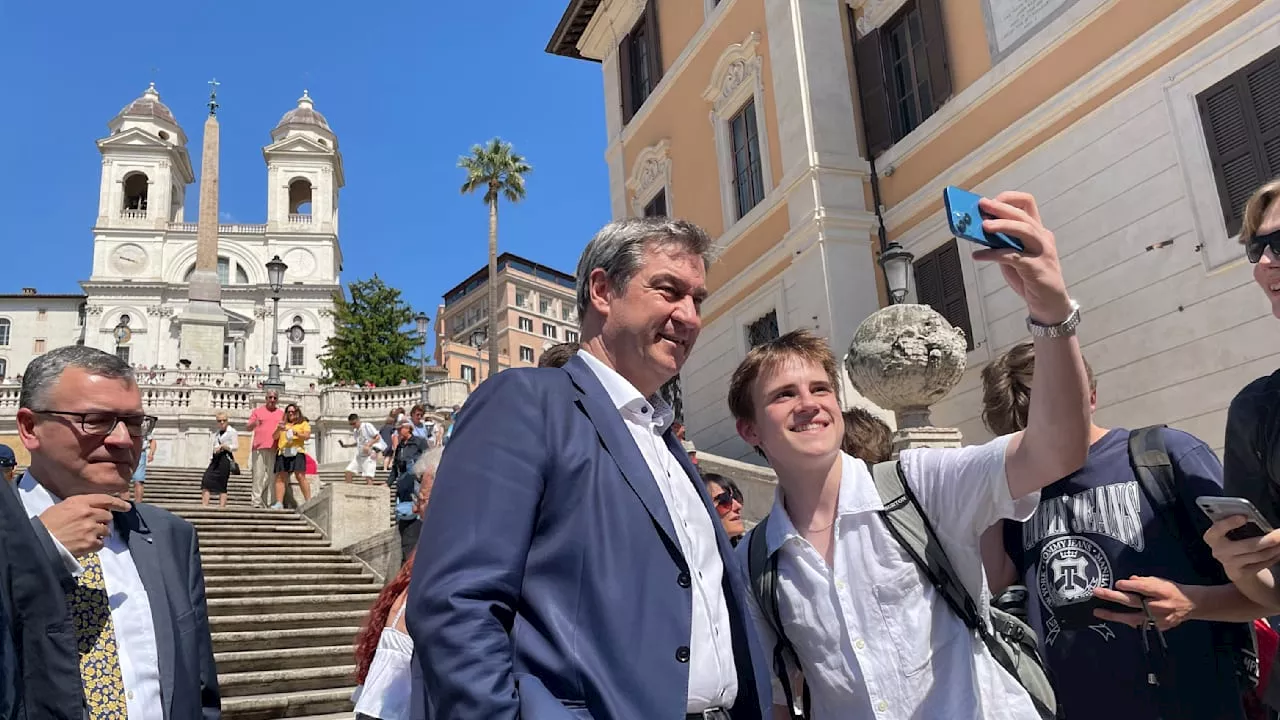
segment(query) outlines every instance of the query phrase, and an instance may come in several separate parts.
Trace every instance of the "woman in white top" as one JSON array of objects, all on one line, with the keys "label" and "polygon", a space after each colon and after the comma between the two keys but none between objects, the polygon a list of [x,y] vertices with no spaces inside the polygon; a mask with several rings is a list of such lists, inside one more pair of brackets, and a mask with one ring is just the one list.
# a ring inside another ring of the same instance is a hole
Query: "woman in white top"
[{"label": "woman in white top", "polygon": [[219,495],[219,508],[226,508],[228,499],[227,492],[228,480],[235,462],[233,453],[238,449],[238,435],[236,430],[230,427],[226,413],[220,412],[215,415],[217,427],[212,431],[211,444],[212,458],[202,477],[202,506],[209,506],[211,493]]},{"label": "woman in white top", "polygon": [[[414,645],[407,631],[404,617],[409,585],[414,564],[415,551],[410,553],[399,572],[386,586],[376,600],[356,641],[356,679],[358,686],[353,696],[357,720],[408,720],[412,690],[411,663]],[[422,454],[411,470],[420,478],[420,489],[414,504],[414,512],[421,517],[428,501],[441,451],[435,449]]]}]

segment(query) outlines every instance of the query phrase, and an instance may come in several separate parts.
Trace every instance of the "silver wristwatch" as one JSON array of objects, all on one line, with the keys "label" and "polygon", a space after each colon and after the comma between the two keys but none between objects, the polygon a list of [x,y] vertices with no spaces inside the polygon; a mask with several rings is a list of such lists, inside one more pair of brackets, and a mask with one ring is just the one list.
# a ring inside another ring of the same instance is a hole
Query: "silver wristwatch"
[{"label": "silver wristwatch", "polygon": [[1074,300],[1070,300],[1070,306],[1072,311],[1066,319],[1056,324],[1048,325],[1040,323],[1028,316],[1026,320],[1027,329],[1033,337],[1052,338],[1070,337],[1074,335],[1080,322],[1080,315],[1079,304]]}]

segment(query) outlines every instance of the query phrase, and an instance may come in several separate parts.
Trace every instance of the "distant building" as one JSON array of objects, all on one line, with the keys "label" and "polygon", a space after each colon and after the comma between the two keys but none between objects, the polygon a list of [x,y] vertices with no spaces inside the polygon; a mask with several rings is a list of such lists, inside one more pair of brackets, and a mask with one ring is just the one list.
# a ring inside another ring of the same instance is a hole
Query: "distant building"
[{"label": "distant building", "polygon": [[[534,367],[545,349],[562,342],[579,340],[574,276],[510,253],[502,253],[497,260],[500,304],[498,322],[499,368]],[[477,348],[481,333],[488,333],[488,263],[480,270],[444,294],[444,302],[437,311],[435,361],[446,370],[448,377],[467,381],[472,388],[488,376],[489,359],[487,341]]]},{"label": "distant building", "polygon": [[[109,134],[95,143],[102,157],[99,205],[93,225],[93,252],[91,276],[80,283],[84,295],[0,294],[0,373],[16,377],[33,357],[57,346],[79,342],[115,353],[131,364],[177,368],[184,356],[180,327],[196,253],[196,222],[188,222],[187,191],[195,177],[184,131],[152,85],[107,123]],[[321,371],[319,356],[332,332],[332,297],[340,288],[341,252],[338,240],[338,199],[345,178],[336,135],[305,93],[270,132],[271,143],[262,149],[266,170],[266,223],[218,225],[217,272],[223,286],[221,306],[227,317],[221,367],[201,368],[208,371],[266,369],[270,356],[272,321],[266,262],[278,254],[288,266],[279,306],[279,364],[287,374],[316,377]]]}]

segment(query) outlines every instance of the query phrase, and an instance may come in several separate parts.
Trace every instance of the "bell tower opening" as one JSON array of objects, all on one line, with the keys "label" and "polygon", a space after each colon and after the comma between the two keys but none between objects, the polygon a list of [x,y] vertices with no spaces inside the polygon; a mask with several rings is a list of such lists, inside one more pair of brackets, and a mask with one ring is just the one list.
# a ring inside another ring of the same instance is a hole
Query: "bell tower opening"
[{"label": "bell tower opening", "polygon": [[122,208],[126,216],[145,217],[147,212],[149,180],[145,173],[139,172],[134,172],[127,175],[123,181],[124,198]]},{"label": "bell tower opening", "polygon": [[303,223],[310,223],[312,210],[312,186],[309,180],[302,178],[297,178],[289,184],[289,222]]}]

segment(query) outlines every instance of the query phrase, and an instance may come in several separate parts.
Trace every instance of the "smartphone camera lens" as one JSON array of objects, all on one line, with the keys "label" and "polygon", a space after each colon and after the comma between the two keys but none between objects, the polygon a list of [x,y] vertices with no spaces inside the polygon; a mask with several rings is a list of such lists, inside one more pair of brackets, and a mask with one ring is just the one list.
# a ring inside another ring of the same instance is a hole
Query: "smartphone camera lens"
[{"label": "smartphone camera lens", "polygon": [[972,219],[969,213],[965,212],[957,212],[955,215],[957,229],[961,232],[965,232],[970,224]]}]

